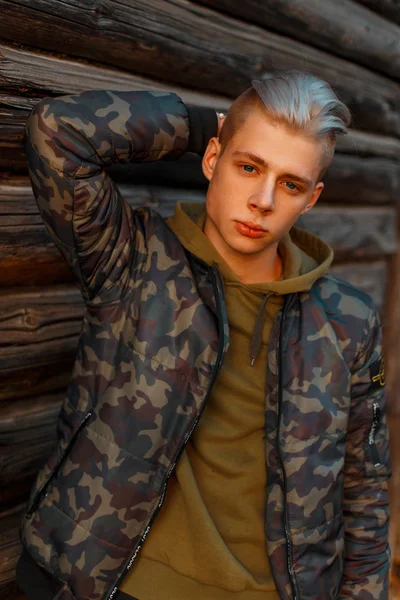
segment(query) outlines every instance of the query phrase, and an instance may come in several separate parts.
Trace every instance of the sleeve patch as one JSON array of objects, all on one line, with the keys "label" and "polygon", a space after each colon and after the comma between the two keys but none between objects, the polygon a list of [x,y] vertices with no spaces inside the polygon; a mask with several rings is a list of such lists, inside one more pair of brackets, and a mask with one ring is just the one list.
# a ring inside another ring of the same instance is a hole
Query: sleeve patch
[{"label": "sleeve patch", "polygon": [[372,364],[369,368],[371,380],[370,390],[378,390],[385,386],[386,382],[385,375],[384,359],[379,359]]}]

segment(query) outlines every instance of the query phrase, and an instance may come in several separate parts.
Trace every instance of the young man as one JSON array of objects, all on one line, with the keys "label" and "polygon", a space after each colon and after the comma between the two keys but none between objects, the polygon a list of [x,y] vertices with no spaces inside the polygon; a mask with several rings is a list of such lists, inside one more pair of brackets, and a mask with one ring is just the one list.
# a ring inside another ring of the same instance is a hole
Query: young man
[{"label": "young man", "polygon": [[[99,599],[178,600],[270,600],[386,599],[388,588],[387,500],[388,452],[380,326],[369,296],[327,274],[333,252],[324,242],[293,226],[299,216],[312,208],[323,190],[321,177],[333,157],[336,133],[345,133],[350,114],[326,83],[306,73],[288,72],[257,82],[233,103],[220,133],[215,111],[186,107],[175,94],[101,91],[40,101],[27,124],[26,148],[34,192],[49,231],[74,272],[87,306],[72,379],[59,419],[59,441],[56,452],[41,471],[31,497],[22,532],[24,551],[19,566],[19,583],[30,598],[69,600]],[[187,151],[203,154],[203,172],[210,182],[205,206],[180,204],[167,222],[150,209],[131,210],[104,169],[112,163],[176,158]]]}]

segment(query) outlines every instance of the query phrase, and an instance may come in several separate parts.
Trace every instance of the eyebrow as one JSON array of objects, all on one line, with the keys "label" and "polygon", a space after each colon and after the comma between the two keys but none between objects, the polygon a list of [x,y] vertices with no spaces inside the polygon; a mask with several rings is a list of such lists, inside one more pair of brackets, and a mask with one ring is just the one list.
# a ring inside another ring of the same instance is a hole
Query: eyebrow
[{"label": "eyebrow", "polygon": [[[237,151],[239,150],[233,152],[232,156],[237,156],[245,158],[248,158],[257,164],[265,168],[269,165],[263,158],[251,152],[247,151]],[[311,188],[312,182],[310,179],[291,173],[283,173],[282,176],[302,183]]]}]

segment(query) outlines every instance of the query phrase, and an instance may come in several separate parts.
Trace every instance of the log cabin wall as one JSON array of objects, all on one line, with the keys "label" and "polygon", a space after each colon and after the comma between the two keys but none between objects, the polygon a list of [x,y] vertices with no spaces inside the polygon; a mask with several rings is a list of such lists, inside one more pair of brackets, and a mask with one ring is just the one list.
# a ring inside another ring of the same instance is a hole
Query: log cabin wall
[{"label": "log cabin wall", "polygon": [[[369,292],[381,311],[385,328],[391,412],[400,413],[394,392],[399,378],[396,368],[400,345],[396,331],[400,321],[397,297],[400,291],[400,256],[396,253],[398,233],[398,202],[400,195],[400,14],[397,0],[321,1],[257,0],[127,0],[117,3],[112,0],[0,0],[0,600],[22,599],[14,583],[15,564],[19,553],[18,526],[32,481],[54,443],[56,419],[70,375],[84,306],[69,272],[45,230],[33,198],[22,145],[23,128],[30,110],[40,98],[92,89],[159,89],[176,91],[186,102],[226,110],[235,97],[248,87],[252,78],[260,78],[274,67],[304,68],[328,81],[354,114],[353,132],[339,141],[336,156],[325,177],[326,186],[319,205],[302,220],[302,225],[328,241],[337,253],[333,272]],[[110,170],[130,205],[149,204],[168,216],[177,199],[204,200],[206,187],[198,158],[187,156],[177,163],[116,167]]]}]

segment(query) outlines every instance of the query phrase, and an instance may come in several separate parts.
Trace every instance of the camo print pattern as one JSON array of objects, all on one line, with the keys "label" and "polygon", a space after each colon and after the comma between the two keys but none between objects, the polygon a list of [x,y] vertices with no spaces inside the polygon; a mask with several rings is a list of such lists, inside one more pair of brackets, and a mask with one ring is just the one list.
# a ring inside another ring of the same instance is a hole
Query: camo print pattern
[{"label": "camo print pattern", "polygon": [[[87,306],[71,383],[59,417],[59,447],[38,476],[22,531],[23,542],[32,557],[63,583],[57,598],[64,600],[111,599],[125,570],[131,566],[162,502],[168,479],[198,419],[230,339],[219,273],[186,252],[160,217],[147,208],[132,212],[103,168],[113,162],[151,160],[180,155],[187,147],[189,131],[186,108],[175,94],[97,91],[41,101],[33,111],[27,125],[26,148],[34,193],[46,224],[78,280]],[[384,388],[372,383],[371,368],[381,357],[380,326],[369,298],[354,288],[329,276],[317,281],[311,292],[292,296],[275,323],[270,339],[266,393],[266,456],[268,491],[266,510],[267,547],[279,593],[284,600],[322,600],[343,598],[384,600],[387,596],[387,480],[389,470]],[[374,433],[373,445],[381,460],[377,467],[369,445],[374,401],[379,403],[382,418]]]},{"label": "camo print pattern", "polygon": [[[384,386],[374,388],[369,367],[381,361],[382,351],[379,318],[369,298],[345,282],[327,276],[317,282],[309,293],[291,297],[285,311],[281,341],[277,322],[270,340],[269,371],[267,378],[267,475],[268,497],[266,512],[268,551],[275,572],[280,574],[277,582],[281,598],[293,598],[287,569],[289,564],[293,573],[292,579],[296,597],[305,600],[331,598],[383,599],[388,597],[388,575],[389,561],[388,546],[387,479],[389,475],[389,453]],[[373,402],[378,402],[381,410],[381,420],[374,436],[374,444],[381,463],[375,467],[368,440],[373,421]],[[282,348],[281,388],[282,392],[279,423],[278,362],[275,348],[281,342]],[[289,540],[287,544],[282,526],[282,514],[286,515]]]}]

